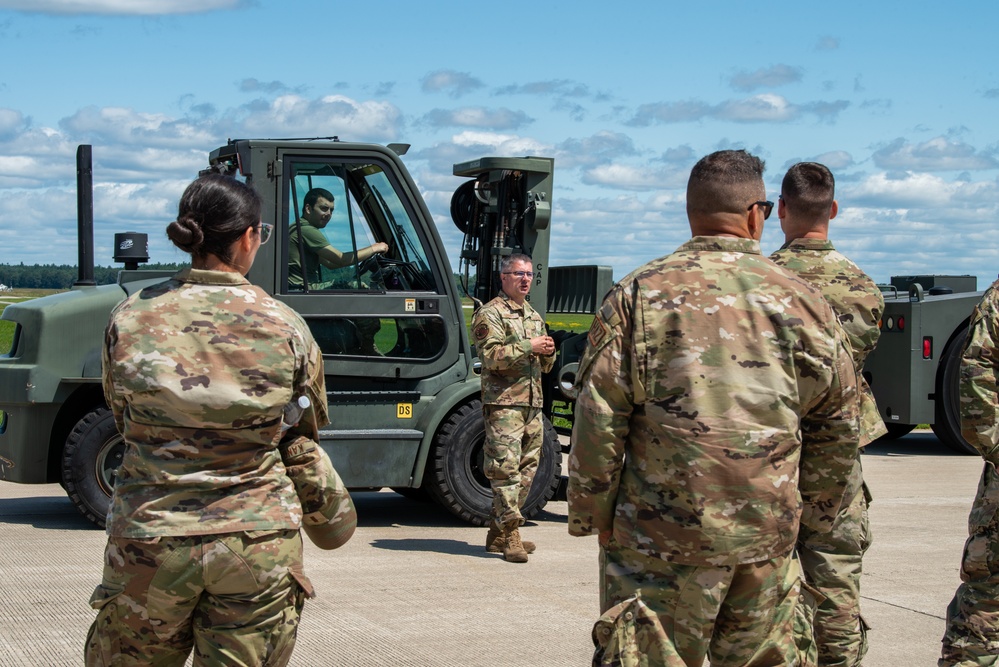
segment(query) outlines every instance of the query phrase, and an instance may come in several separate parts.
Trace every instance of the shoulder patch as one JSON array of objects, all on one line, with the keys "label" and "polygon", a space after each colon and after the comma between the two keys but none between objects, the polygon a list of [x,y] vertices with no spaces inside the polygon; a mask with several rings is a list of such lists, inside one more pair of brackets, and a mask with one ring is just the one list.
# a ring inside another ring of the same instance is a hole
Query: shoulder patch
[{"label": "shoulder patch", "polygon": [[485,323],[481,323],[475,328],[474,333],[476,340],[481,340],[487,337],[489,332],[489,328]]},{"label": "shoulder patch", "polygon": [[601,316],[597,315],[593,320],[588,333],[588,342],[591,347],[596,348],[600,347],[610,334],[610,329]]}]

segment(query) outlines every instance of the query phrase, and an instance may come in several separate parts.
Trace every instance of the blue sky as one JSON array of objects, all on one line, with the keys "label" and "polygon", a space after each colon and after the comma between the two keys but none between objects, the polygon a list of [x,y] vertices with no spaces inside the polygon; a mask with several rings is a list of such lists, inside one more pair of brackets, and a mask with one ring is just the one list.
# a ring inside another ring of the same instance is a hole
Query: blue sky
[{"label": "blue sky", "polygon": [[[995,41],[999,4],[981,1],[948,6],[937,2],[812,4],[797,2],[504,2],[500,3],[285,0],[0,0],[0,263],[75,263],[75,149],[80,142],[94,144],[96,263],[110,266],[114,231],[147,231],[153,261],[184,261],[163,235],[182,190],[205,164],[207,153],[231,137],[338,136],[343,140],[411,143],[406,158],[454,259],[461,243],[449,215],[450,196],[461,180],[451,175],[451,164],[483,156],[541,155],[555,157],[552,264],[608,264],[617,278],[654,257],[669,253],[689,237],[683,194],[689,169],[701,156],[722,148],[746,148],[766,160],[768,196],[775,201],[785,169],[799,160],[819,160],[835,171],[840,212],[830,231],[836,245],[880,283],[897,274],[948,273],[976,275],[982,289],[999,273],[999,49]],[[775,214],[765,228],[762,246],[769,253],[784,241]]]}]

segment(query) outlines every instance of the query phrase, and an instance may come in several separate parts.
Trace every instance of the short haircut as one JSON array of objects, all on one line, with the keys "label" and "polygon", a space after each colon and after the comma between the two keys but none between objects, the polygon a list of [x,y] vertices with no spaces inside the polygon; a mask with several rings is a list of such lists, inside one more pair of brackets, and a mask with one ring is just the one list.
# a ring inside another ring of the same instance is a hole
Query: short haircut
[{"label": "short haircut", "polygon": [[687,206],[688,218],[692,215],[710,215],[720,213],[744,213],[756,201],[765,196],[765,188],[763,182],[763,172],[766,164],[759,158],[750,154],[744,150],[721,150],[713,153],[699,160],[692,169],[687,186]]},{"label": "short haircut", "polygon": [[802,162],[794,165],[788,170],[782,182],[781,195],[790,212],[807,220],[819,220],[828,219],[835,195],[835,183],[833,174],[825,165],[813,162]]},{"label": "short haircut", "polygon": [[532,266],[533,271],[533,262],[532,258],[525,254],[520,253],[516,253],[503,257],[500,263],[500,271],[503,272],[507,271],[515,262],[524,262]]},{"label": "short haircut", "polygon": [[322,188],[312,188],[305,196],[303,203],[303,211],[306,206],[310,207],[314,207],[318,199],[322,198],[331,202],[331,203],[335,201],[333,194],[327,190]]}]

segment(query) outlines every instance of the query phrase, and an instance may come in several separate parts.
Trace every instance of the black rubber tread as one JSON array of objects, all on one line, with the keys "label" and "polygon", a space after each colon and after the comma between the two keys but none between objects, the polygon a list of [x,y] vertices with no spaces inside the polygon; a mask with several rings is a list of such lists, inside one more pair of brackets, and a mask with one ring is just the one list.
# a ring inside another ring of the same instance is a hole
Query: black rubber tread
[{"label": "black rubber tread", "polygon": [[933,433],[946,445],[958,453],[978,456],[978,451],[961,436],[960,409],[960,369],[962,353],[968,332],[966,324],[951,340],[941,359],[937,374],[937,380],[935,410],[935,420],[932,426]]},{"label": "black rubber tread", "polygon": [[[487,526],[491,512],[492,492],[482,470],[482,449],[485,433],[481,402],[473,400],[454,411],[441,426],[434,441],[423,485],[435,501],[463,520],[478,526]],[[547,418],[544,418],[544,439],[540,464],[532,487],[521,513],[527,519],[540,512],[557,491],[562,470],[562,455],[557,433]]]},{"label": "black rubber tread", "polygon": [[476,182],[475,180],[464,181],[455,191],[451,200],[450,209],[452,220],[459,231],[468,235],[475,208],[475,201],[474,189]]},{"label": "black rubber tread", "polygon": [[104,407],[98,407],[84,415],[73,428],[67,439],[62,455],[62,483],[73,503],[82,515],[99,527],[104,528],[110,501],[110,493],[104,489],[108,485],[98,478],[99,459],[108,455],[105,449],[109,448],[120,448],[111,454],[119,463],[124,446],[110,410]]}]

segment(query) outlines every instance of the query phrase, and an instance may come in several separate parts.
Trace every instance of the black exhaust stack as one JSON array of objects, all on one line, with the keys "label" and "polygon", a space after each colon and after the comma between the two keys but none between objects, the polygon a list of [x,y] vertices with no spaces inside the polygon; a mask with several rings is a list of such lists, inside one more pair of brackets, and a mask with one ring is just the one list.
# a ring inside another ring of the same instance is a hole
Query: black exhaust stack
[{"label": "black exhaust stack", "polygon": [[92,145],[79,145],[77,153],[77,196],[78,218],[78,279],[73,286],[96,286],[95,278],[94,257],[93,193]]}]

